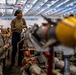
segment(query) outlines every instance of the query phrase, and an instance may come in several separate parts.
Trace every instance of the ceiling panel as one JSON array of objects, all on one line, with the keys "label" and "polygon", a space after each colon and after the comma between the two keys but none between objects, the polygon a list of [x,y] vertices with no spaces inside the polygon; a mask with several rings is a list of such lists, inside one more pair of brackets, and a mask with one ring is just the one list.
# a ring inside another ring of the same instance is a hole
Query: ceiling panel
[{"label": "ceiling panel", "polygon": [[12,16],[13,16],[14,12],[18,9],[21,9],[23,11],[23,15],[26,16],[40,16],[42,14],[48,17],[51,16],[49,17],[53,16],[57,16],[61,17],[71,14],[76,14],[76,0],[0,0],[0,16],[9,16],[7,17]]}]

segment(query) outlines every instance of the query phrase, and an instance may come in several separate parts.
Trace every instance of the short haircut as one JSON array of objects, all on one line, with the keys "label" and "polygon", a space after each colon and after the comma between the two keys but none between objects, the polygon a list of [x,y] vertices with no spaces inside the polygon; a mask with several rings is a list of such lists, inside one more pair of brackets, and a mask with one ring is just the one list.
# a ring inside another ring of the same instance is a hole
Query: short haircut
[{"label": "short haircut", "polygon": [[14,14],[14,16],[18,16],[16,15],[23,11],[19,10],[16,10]]}]

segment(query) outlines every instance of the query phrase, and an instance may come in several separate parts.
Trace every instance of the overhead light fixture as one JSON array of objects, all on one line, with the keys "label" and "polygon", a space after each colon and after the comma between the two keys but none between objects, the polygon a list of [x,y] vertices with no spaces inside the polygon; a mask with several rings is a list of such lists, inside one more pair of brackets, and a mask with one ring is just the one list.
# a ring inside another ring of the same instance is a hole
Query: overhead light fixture
[{"label": "overhead light fixture", "polygon": [[73,6],[73,2],[72,4],[69,5],[72,6]]},{"label": "overhead light fixture", "polygon": [[56,6],[59,7],[69,1],[70,0],[65,0],[65,1],[61,3],[58,5]]},{"label": "overhead light fixture", "polygon": [[49,5],[51,4],[47,4],[47,7],[51,6]]},{"label": "overhead light fixture", "polygon": [[68,9],[73,9],[71,7]]}]

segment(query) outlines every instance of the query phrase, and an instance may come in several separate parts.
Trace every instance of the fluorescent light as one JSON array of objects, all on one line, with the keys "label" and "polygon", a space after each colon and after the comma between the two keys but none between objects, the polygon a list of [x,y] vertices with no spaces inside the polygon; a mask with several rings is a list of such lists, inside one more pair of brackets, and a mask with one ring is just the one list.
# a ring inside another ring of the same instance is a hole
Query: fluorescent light
[{"label": "fluorescent light", "polygon": [[58,5],[57,6],[56,8],[59,7],[69,1],[70,0],[66,0]]}]

